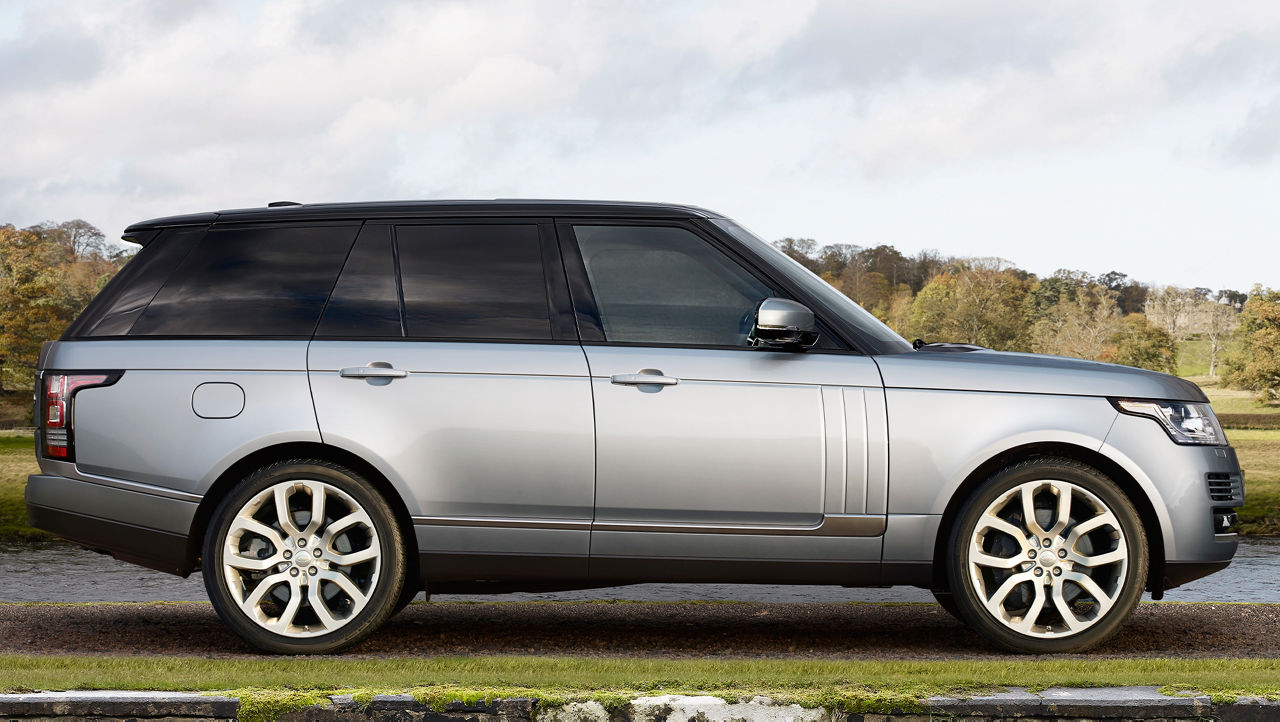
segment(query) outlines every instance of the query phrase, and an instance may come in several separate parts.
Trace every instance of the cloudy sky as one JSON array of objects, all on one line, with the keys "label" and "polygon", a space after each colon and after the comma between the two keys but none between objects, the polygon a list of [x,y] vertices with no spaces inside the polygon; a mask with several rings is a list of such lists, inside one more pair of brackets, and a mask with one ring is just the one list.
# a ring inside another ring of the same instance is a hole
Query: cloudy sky
[{"label": "cloudy sky", "polygon": [[998,256],[1043,275],[1061,267],[1128,273],[1142,281],[1246,289],[1256,282],[1280,287],[1280,8],[1273,2],[815,2],[374,2],[367,0],[196,3],[0,1],[0,223],[25,224],[82,217],[114,237],[130,222],[160,215],[264,204],[272,200],[325,201],[412,198],[558,197],[677,201],[718,209],[769,239],[796,236],[862,245],[889,243],[908,253],[931,247],[946,254]]}]

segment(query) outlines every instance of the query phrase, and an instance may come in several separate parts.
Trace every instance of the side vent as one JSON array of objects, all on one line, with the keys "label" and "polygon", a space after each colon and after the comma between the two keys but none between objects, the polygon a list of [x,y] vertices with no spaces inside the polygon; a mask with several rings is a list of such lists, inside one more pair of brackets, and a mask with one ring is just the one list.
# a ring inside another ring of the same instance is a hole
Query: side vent
[{"label": "side vent", "polygon": [[1211,472],[1206,474],[1207,483],[1210,497],[1214,502],[1227,503],[1237,503],[1243,501],[1243,479],[1241,474],[1218,472]]}]

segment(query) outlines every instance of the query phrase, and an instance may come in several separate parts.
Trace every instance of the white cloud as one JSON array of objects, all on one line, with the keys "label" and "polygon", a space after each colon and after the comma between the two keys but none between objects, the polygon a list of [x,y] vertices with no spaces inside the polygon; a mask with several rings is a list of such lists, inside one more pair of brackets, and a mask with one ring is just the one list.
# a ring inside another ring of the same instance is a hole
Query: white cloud
[{"label": "white cloud", "polygon": [[[1082,248],[1116,246],[1107,229],[1146,229],[1173,241],[1209,224],[1186,207],[1135,217],[1132,209],[1159,206],[1161,179],[1183,177],[1223,190],[1254,215],[1233,221],[1233,234],[1275,225],[1267,204],[1250,202],[1262,179],[1275,184],[1280,86],[1280,19],[1271,4],[958,2],[546,2],[355,2],[351,0],[195,3],[69,1],[8,4],[0,14],[0,223],[83,217],[112,233],[143,217],[273,201],[494,195],[628,197],[719,205],[766,234],[822,233],[822,239],[1006,256],[1042,273],[1075,262],[1065,250],[1050,258],[1025,239],[1039,221],[1029,209],[988,208],[1009,223],[973,228],[974,210],[915,194],[963,177],[969,203],[1019,195],[1020,186],[1062,188],[1102,215],[1045,233],[1076,231]],[[1134,178],[1129,205],[1111,205],[1090,180],[1098,176]],[[1178,282],[1242,286],[1254,278],[1191,279],[1186,269],[1151,272]],[[899,210],[915,203],[943,216],[941,225]]]}]

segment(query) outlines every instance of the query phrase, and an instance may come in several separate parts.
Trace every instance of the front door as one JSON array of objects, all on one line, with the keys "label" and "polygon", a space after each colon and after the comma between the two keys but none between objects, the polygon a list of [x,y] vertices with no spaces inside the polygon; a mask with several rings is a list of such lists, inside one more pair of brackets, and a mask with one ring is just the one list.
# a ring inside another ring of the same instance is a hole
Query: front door
[{"label": "front door", "polygon": [[589,294],[602,340],[584,340],[595,406],[596,490],[591,540],[592,578],[741,578],[753,580],[759,562],[878,562],[884,521],[885,435],[883,389],[873,360],[832,347],[803,353],[752,348],[747,341],[758,302],[780,292],[693,228],[676,225],[605,225],[585,223],[559,226],[570,275],[580,273],[586,281],[575,285],[575,304]]}]

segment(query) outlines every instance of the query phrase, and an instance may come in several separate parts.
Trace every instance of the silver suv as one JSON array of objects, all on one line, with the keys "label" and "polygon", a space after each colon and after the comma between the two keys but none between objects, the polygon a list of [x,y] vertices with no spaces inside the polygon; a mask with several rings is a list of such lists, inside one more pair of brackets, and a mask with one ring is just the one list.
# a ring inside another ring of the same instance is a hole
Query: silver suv
[{"label": "silver suv", "polygon": [[842,294],[731,220],[692,206],[595,202],[490,201],[291,205],[164,218],[135,224],[123,236],[143,249],[40,359],[36,403],[40,472],[27,483],[28,512],[35,525],[123,560],[179,575],[202,571],[209,596],[224,622],[252,645],[277,653],[337,651],[370,634],[418,592],[575,589],[647,582],[736,582],[925,587],[951,612],[1003,649],[1038,653],[1082,650],[1113,636],[1140,599],[1226,567],[1238,544],[1232,528],[1244,488],[1237,460],[1199,387],[1178,378],[1122,366],[941,344],[913,347]]}]

